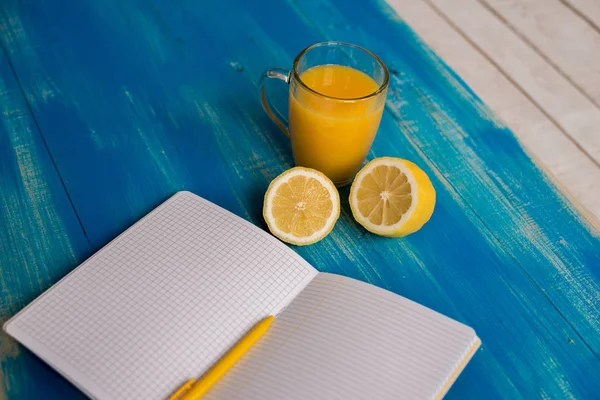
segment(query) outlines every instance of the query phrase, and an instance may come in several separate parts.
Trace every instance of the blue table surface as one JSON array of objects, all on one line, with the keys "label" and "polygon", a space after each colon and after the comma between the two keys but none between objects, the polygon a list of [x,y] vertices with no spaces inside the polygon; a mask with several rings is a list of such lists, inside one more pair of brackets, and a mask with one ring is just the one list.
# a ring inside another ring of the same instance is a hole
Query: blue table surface
[{"label": "blue table surface", "polygon": [[[344,0],[263,1],[253,0],[191,1],[139,0],[24,1],[4,0],[0,6],[0,108],[0,317],[4,322],[35,297],[174,192],[188,189],[266,229],[262,216],[262,197],[270,180],[293,165],[289,143],[262,111],[257,94],[258,77],[266,67],[290,67],[294,56],[307,45],[324,40],[345,40],[370,48],[390,66],[391,80],[385,114],[369,157],[396,156],[414,161],[431,177],[439,198],[432,220],[421,231],[402,239],[385,239],[368,233],[353,221],[348,206],[348,188],[341,189],[342,215],[332,234],[315,245],[293,249],[320,270],[342,274],[386,288],[472,326],[484,343],[448,394],[447,398],[600,398],[600,235],[531,159],[512,134],[475,95],[403,22],[385,3],[374,0],[351,2]],[[84,397],[72,385],[4,333],[0,334],[1,399],[59,399]]]}]

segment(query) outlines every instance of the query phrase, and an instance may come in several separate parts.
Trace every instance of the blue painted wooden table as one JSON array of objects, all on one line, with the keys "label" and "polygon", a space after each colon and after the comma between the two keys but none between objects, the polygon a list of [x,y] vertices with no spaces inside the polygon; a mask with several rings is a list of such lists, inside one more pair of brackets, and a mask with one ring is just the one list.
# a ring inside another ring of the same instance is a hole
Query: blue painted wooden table
[{"label": "blue painted wooden table", "polygon": [[[271,66],[288,67],[301,48],[322,40],[343,40],[366,46],[388,63],[392,75],[385,114],[370,156],[398,156],[414,161],[430,175],[439,196],[433,219],[420,231],[403,239],[385,239],[367,233],[352,220],[347,201],[348,189],[341,190],[343,213],[332,235],[315,245],[295,249],[318,269],[348,275],[394,291],[474,327],[484,344],[449,393],[447,398],[598,398],[600,387],[600,237],[526,153],[509,130],[488,109],[385,4],[376,1],[316,0],[291,1],[225,0],[216,2],[151,0],[103,1],[3,1],[0,8],[2,54],[0,60],[0,294],[0,318],[4,321],[99,248],[176,191],[186,188],[263,227],[262,197],[270,180],[292,165],[290,145],[263,113],[256,93],[260,72]],[[82,398],[81,394],[42,362],[2,333],[0,337],[1,399]]]}]

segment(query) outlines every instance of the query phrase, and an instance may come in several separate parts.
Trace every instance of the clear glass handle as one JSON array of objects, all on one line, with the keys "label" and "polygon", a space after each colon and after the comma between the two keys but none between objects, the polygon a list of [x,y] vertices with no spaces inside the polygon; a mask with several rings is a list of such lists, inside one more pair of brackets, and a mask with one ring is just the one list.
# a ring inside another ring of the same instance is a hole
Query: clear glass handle
[{"label": "clear glass handle", "polygon": [[262,105],[267,114],[289,138],[288,119],[274,107],[265,92],[266,83],[269,78],[279,79],[289,84],[290,78],[290,71],[278,68],[274,68],[265,71],[262,75],[259,82],[260,97]]}]

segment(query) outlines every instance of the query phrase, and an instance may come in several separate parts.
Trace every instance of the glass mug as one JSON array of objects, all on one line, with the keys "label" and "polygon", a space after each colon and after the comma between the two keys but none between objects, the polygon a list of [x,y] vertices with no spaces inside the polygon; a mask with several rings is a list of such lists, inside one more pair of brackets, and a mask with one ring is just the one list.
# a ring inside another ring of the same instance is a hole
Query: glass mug
[{"label": "glass mug", "polygon": [[[312,45],[305,49],[294,59],[292,71],[276,68],[264,71],[259,84],[261,102],[268,115],[291,140],[295,165],[313,168],[324,173],[338,186],[349,184],[362,165],[370,149],[378,129],[384,107],[389,79],[387,67],[377,56],[362,47],[342,42],[325,42]],[[265,85],[269,78],[280,79],[289,84],[289,121],[273,107],[265,92]]]}]

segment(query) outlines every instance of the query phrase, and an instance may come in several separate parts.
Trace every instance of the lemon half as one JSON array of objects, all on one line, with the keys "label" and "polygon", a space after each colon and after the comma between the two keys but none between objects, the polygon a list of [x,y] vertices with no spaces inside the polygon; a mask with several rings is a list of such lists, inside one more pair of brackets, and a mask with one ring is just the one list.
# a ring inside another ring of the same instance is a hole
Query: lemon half
[{"label": "lemon half", "polygon": [[432,184],[425,172],[412,162],[398,158],[382,157],[373,160],[363,167],[357,175],[352,185],[350,195],[350,206],[355,219],[367,230],[376,234],[384,236],[397,237],[405,236],[418,230],[429,220],[434,210],[436,199],[436,194]]},{"label": "lemon half", "polygon": [[296,245],[307,245],[317,242],[331,232],[340,214],[340,204],[339,195],[332,181],[319,171],[302,167],[295,167],[284,172],[272,181],[265,195],[263,215],[271,233],[283,241]]}]

